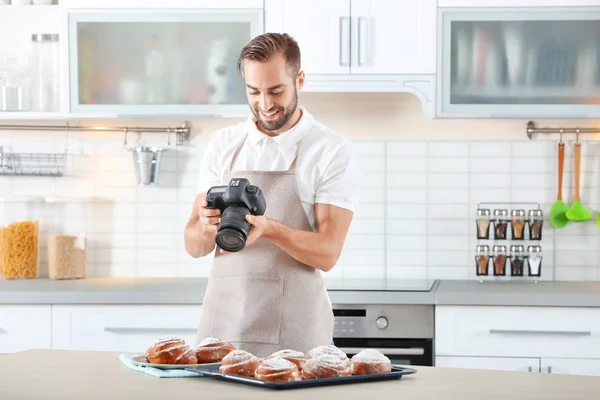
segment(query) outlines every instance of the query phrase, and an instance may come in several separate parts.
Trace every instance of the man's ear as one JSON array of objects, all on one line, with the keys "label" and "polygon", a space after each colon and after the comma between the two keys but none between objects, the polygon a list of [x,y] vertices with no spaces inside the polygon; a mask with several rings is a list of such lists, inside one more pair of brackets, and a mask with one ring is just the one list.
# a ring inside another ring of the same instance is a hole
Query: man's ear
[{"label": "man's ear", "polygon": [[301,91],[304,85],[305,80],[305,76],[304,71],[299,71],[299,72],[296,79],[297,90],[300,91]]}]

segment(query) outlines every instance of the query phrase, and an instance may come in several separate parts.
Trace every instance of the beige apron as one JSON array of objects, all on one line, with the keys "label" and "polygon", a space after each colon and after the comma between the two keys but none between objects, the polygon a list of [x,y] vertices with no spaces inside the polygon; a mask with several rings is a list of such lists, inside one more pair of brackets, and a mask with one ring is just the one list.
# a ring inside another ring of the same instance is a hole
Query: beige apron
[{"label": "beige apron", "polygon": [[[239,349],[248,351],[259,357],[265,357],[278,350],[289,349],[306,352],[317,346],[331,344],[333,335],[333,313],[320,271],[295,260],[265,238],[261,238],[240,252],[221,254],[217,247],[203,303],[197,341],[211,336],[231,342]],[[246,178],[263,191],[267,204],[265,216],[297,230],[313,231],[297,194],[295,171],[297,152],[288,171],[231,171],[233,164],[246,139],[245,137],[232,156],[229,169],[225,171],[222,184],[227,186],[231,178]]]}]

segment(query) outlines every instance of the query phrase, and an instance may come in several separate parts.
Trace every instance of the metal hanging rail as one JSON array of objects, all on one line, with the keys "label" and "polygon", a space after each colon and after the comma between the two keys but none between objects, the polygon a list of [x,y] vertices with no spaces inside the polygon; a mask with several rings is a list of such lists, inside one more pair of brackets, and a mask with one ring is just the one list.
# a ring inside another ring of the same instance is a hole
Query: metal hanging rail
[{"label": "metal hanging rail", "polygon": [[529,139],[533,139],[533,134],[575,134],[580,135],[578,134],[600,133],[600,128],[537,128],[535,123],[533,121],[529,121],[527,125],[527,135]]},{"label": "metal hanging rail", "polygon": [[190,138],[191,124],[187,121],[178,127],[167,127],[163,128],[157,127],[128,127],[94,126],[60,125],[0,125],[0,130],[19,130],[34,131],[38,130],[53,131],[90,131],[121,132],[125,134],[130,133],[157,133],[176,134],[177,138],[177,146],[181,145]]}]

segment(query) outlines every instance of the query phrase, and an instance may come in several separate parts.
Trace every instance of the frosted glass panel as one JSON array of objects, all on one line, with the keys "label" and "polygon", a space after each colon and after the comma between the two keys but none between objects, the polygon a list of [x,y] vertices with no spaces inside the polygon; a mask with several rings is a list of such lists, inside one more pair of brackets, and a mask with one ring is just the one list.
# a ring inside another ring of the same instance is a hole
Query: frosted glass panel
[{"label": "frosted glass panel", "polygon": [[245,102],[245,93],[243,81],[235,69],[237,58],[241,49],[250,39],[250,23],[203,22],[199,23],[89,22],[77,24],[78,45],[79,87],[79,104],[239,104]]},{"label": "frosted glass panel", "polygon": [[479,15],[477,20],[451,20],[450,33],[450,104],[508,105],[583,105],[600,105],[600,21],[591,19],[585,20],[487,20]]}]

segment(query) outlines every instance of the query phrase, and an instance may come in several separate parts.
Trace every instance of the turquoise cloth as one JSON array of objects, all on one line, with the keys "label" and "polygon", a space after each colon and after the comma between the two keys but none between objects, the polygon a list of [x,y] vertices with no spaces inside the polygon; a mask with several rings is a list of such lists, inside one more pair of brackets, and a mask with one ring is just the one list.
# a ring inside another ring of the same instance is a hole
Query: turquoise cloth
[{"label": "turquoise cloth", "polygon": [[138,365],[132,362],[132,358],[139,354],[120,354],[119,359],[123,365],[134,370],[138,371],[160,378],[176,378],[201,377],[202,375],[192,372],[181,369],[162,370],[157,368]]}]

